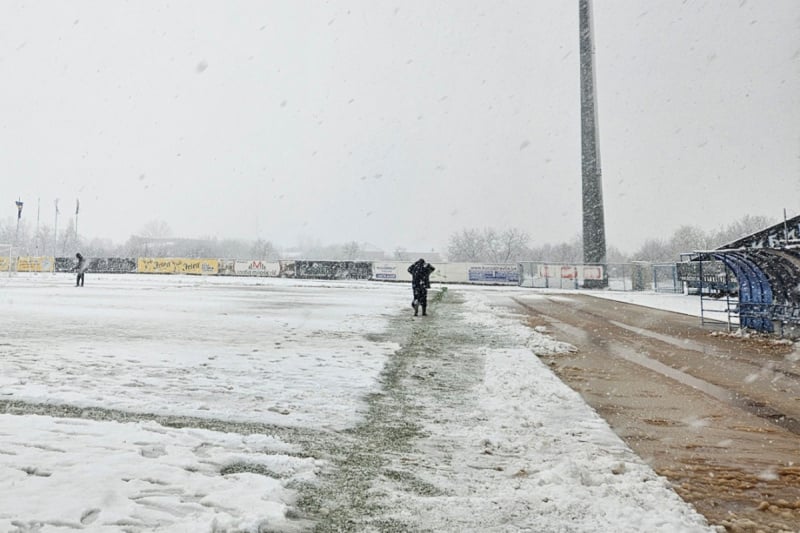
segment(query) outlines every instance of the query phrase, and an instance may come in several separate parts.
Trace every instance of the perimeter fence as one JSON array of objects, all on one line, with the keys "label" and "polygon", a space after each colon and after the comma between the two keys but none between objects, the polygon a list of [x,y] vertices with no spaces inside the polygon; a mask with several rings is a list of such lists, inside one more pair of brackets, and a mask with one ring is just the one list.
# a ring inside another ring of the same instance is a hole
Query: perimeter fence
[{"label": "perimeter fence", "polygon": [[667,293],[683,293],[683,283],[678,277],[676,264],[664,263],[655,264],[647,262],[638,262],[601,265],[597,264],[572,263],[523,262],[519,264],[520,270],[520,286],[536,288],[578,289],[605,288],[616,291],[651,291]]},{"label": "perimeter fence", "polygon": [[[502,264],[482,263],[445,263],[437,263],[431,278],[431,282],[518,286],[536,288],[579,289],[600,288],[618,291],[650,291],[679,293],[683,291],[683,282],[679,278],[676,264],[655,264],[639,262],[602,265],[577,263],[527,262]],[[410,281],[407,261],[328,261],[282,260],[278,261],[201,258],[153,258],[149,257],[129,258],[88,258],[88,273],[115,273],[178,274],[224,276],[248,276],[334,280]],[[0,271],[41,273],[72,272],[77,261],[71,257],[0,257]]]}]

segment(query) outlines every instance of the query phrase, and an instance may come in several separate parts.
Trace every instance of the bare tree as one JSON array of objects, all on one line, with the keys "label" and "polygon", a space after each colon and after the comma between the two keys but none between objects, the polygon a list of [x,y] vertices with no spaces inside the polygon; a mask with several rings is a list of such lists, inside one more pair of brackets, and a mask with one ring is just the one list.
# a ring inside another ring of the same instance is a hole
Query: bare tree
[{"label": "bare tree", "polygon": [[66,226],[60,233],[56,254],[58,256],[74,256],[77,251],[77,249],[79,242],[75,234],[75,223],[74,218],[70,217],[67,222]]},{"label": "bare tree", "polygon": [[84,256],[97,258],[117,256],[119,252],[110,239],[93,238],[89,241],[81,244],[82,251],[81,252]]},{"label": "bare tree", "polygon": [[633,256],[632,259],[638,261],[650,261],[654,262],[667,261],[675,261],[676,259],[673,251],[671,247],[661,239],[648,239]]},{"label": "bare tree", "polygon": [[760,216],[744,215],[743,217],[735,221],[724,228],[719,230],[713,237],[713,244],[715,248],[737,240],[772,226],[777,222],[773,219],[768,217]]},{"label": "bare tree", "polygon": [[448,248],[448,257],[449,261],[470,262],[479,262],[508,263],[529,258],[530,252],[528,245],[530,238],[527,232],[516,228],[507,229],[501,232],[493,228],[484,228],[483,230],[473,229],[464,229],[450,237]]},{"label": "bare tree", "polygon": [[536,261],[541,261],[557,263],[583,263],[583,242],[581,234],[577,234],[572,241],[556,244],[547,243],[540,246],[531,248],[526,250],[522,258],[523,260]]},{"label": "bare tree", "polygon": [[125,246],[126,254],[131,256],[162,257],[170,255],[175,255],[176,250],[169,248],[174,248],[172,244],[164,240],[172,236],[172,231],[169,225],[163,220],[151,220],[141,227],[138,235],[130,237]]},{"label": "bare tree", "polygon": [[12,218],[8,218],[6,223],[4,224],[0,221],[0,243],[5,244],[15,245],[14,254],[24,255],[25,254],[24,250],[26,246],[26,224],[24,218],[19,224],[19,231],[17,231],[17,217],[15,216]]},{"label": "bare tree", "polygon": [[499,233],[493,230],[486,230],[484,234],[484,240],[486,243],[490,261],[497,263],[506,263],[515,262],[522,259],[527,251],[530,238],[526,232],[521,230],[512,228]]},{"label": "bare tree", "polygon": [[139,236],[153,238],[164,238],[172,236],[172,231],[169,225],[164,220],[149,220],[139,231]]},{"label": "bare tree", "polygon": [[270,241],[266,241],[260,238],[258,238],[253,244],[250,250],[251,259],[258,259],[272,261],[277,260],[279,256],[278,252]]},{"label": "bare tree", "polygon": [[489,262],[498,262],[497,257],[502,254],[502,246],[500,237],[497,231],[492,228],[484,228],[481,233],[481,241],[483,244],[483,251],[480,259]]},{"label": "bare tree", "polygon": [[39,256],[56,256],[53,244],[53,229],[49,226],[44,224],[39,227],[38,233],[34,236],[34,250],[36,250]]},{"label": "bare tree", "polygon": [[573,241],[568,243],[562,243],[554,245],[550,248],[550,253],[545,256],[549,258],[549,260],[561,263],[583,263],[583,252],[581,248],[577,248],[576,244],[583,241]]},{"label": "bare tree", "polygon": [[681,253],[690,252],[697,250],[706,250],[713,247],[712,240],[708,234],[699,227],[687,225],[683,225],[674,232],[669,244],[671,251],[670,255],[672,260],[678,260]]},{"label": "bare tree", "polygon": [[348,261],[354,261],[357,259],[360,252],[360,246],[355,240],[350,242],[346,243],[341,246],[340,255],[341,259]]},{"label": "bare tree", "polygon": [[607,264],[617,264],[629,262],[630,258],[624,253],[616,247],[610,244],[607,248]]},{"label": "bare tree", "polygon": [[458,262],[481,261],[486,257],[486,246],[483,234],[478,229],[464,229],[450,237],[448,247],[448,260]]}]

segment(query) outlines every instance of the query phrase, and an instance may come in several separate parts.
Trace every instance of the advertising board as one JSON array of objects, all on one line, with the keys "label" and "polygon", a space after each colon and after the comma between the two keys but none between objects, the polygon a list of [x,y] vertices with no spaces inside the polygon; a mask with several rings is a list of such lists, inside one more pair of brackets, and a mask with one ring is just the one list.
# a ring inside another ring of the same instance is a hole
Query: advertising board
[{"label": "advertising board", "polygon": [[17,264],[17,272],[52,272],[54,268],[54,257],[23,257],[18,257]]},{"label": "advertising board", "polygon": [[281,266],[279,262],[270,262],[258,260],[243,261],[235,260],[234,271],[235,275],[248,276],[278,277],[281,272]]},{"label": "advertising board", "polygon": [[139,273],[191,274],[194,275],[214,275],[218,273],[218,259],[200,259],[178,258],[139,258],[137,268]]},{"label": "advertising board", "polygon": [[519,282],[519,270],[517,264],[511,265],[468,265],[468,281],[473,282],[500,284],[512,284],[517,285]]}]

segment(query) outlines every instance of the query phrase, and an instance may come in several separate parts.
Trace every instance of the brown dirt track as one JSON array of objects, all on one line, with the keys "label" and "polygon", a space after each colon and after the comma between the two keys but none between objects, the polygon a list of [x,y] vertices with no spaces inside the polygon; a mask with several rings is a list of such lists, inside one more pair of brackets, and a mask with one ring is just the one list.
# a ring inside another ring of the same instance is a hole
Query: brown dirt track
[{"label": "brown dirt track", "polygon": [[677,493],[706,517],[709,523],[736,532],[800,532],[800,345],[765,337],[741,338],[701,326],[699,318],[576,294],[535,295],[514,299],[528,315],[531,327],[545,327],[552,337],[575,345],[577,352],[542,357],[563,381],[579,392],[629,446],[672,483]]}]

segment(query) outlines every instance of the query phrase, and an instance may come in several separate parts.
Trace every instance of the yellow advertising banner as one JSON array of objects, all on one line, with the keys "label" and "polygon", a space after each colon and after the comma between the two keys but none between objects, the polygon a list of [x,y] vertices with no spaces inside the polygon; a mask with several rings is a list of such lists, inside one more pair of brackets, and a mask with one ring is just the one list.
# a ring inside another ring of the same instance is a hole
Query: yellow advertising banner
[{"label": "yellow advertising banner", "polygon": [[10,260],[9,262],[9,257],[6,257],[0,256],[0,272],[8,272],[9,270]]},{"label": "yellow advertising banner", "polygon": [[218,259],[199,259],[177,258],[138,258],[137,269],[139,273],[187,274],[200,275],[216,275],[219,271],[219,263]]},{"label": "yellow advertising banner", "polygon": [[17,264],[17,272],[53,272],[55,262],[53,257],[19,257]]}]

